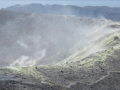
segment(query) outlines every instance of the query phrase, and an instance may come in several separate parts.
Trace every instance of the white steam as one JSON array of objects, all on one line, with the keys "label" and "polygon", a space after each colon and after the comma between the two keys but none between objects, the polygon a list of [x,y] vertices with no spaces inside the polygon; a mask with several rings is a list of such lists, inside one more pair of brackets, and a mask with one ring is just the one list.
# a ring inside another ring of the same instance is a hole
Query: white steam
[{"label": "white steam", "polygon": [[16,42],[24,48],[27,49],[28,48],[27,44],[26,44],[21,40],[19,40]]},{"label": "white steam", "polygon": [[98,15],[98,18],[102,20],[108,20],[102,15]]},{"label": "white steam", "polygon": [[35,57],[25,56],[24,55],[19,58],[20,59],[15,60],[15,63],[14,61],[11,65],[10,63],[10,67],[24,67],[31,66],[29,67],[34,66],[35,66],[39,60],[40,60],[46,56],[46,50],[45,49],[43,50],[38,52],[33,56]]},{"label": "white steam", "polygon": [[[11,26],[7,26],[6,28],[2,28],[1,31],[5,31],[0,34],[1,35],[0,52],[1,63],[3,63],[8,66],[13,67],[23,67],[28,66],[45,65],[52,64],[60,62],[65,59],[92,43],[94,40],[105,35],[105,34],[115,30],[118,26],[117,22],[110,21],[108,20],[103,20],[94,18],[86,18],[74,16],[70,16],[64,15],[65,16],[55,15],[42,15],[32,14],[32,16],[23,19],[18,22],[11,24]],[[90,52],[95,52],[91,50],[97,50],[97,48],[93,48],[95,49],[90,50]],[[98,17],[103,19],[105,18],[101,15]],[[72,13],[71,10],[68,10],[69,13]],[[88,54],[90,53],[87,50]],[[67,13],[65,12],[64,12],[62,13]],[[47,54],[46,52],[47,49]]]}]

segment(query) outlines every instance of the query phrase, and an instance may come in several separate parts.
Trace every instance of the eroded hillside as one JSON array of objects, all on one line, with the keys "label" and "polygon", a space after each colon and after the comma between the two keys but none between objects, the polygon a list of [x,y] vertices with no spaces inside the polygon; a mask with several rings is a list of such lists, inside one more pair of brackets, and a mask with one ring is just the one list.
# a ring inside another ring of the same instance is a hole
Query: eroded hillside
[{"label": "eroded hillside", "polygon": [[[73,16],[59,15],[54,15],[23,13],[14,12],[2,10],[2,15],[0,12],[0,17],[4,22],[0,24],[1,25],[0,30],[0,65],[2,69],[0,71],[0,89],[3,90],[25,90],[23,89],[30,90],[80,90],[112,90],[114,89],[119,90],[119,85],[120,85],[119,81],[120,65],[119,67],[120,59],[120,23],[108,20],[104,20],[91,18],[85,18]],[[9,12],[11,16],[7,16]]]},{"label": "eroded hillside", "polygon": [[[95,19],[89,18],[84,18],[73,16],[68,16],[52,15],[38,14],[34,14],[26,13],[28,14],[13,12],[16,14],[10,14],[11,16],[9,17],[7,16],[9,12],[14,13],[10,11],[6,11],[4,10],[0,12],[7,12],[2,14],[0,17],[4,20],[5,19],[7,19],[5,23],[1,26],[0,31],[0,58],[2,63],[1,66],[20,66],[20,67],[24,66],[28,66],[52,64],[57,63],[70,56],[78,50],[80,50],[91,43],[91,41],[101,37],[106,34],[109,33],[116,31],[119,29],[119,23],[108,20]],[[115,27],[111,27],[115,25],[117,26]],[[10,17],[14,17],[13,19]]]},{"label": "eroded hillside", "polygon": [[[0,73],[1,73],[1,77],[3,78],[0,85],[3,86],[0,88],[5,88],[11,86],[15,89],[20,90],[24,88],[28,90],[28,89],[33,90],[35,89],[38,90],[80,90],[78,89],[83,90],[112,90],[114,89],[119,90],[119,86],[120,82],[119,83],[120,77],[119,79],[120,71],[120,66],[119,68],[120,60],[120,49],[120,31],[118,31],[104,36],[101,38],[97,40],[96,40],[84,49],[79,51],[75,54],[72,55],[68,58],[57,64],[53,65],[42,66],[32,67],[13,68],[9,69],[2,69]],[[94,51],[97,48],[102,48],[100,47],[105,48],[95,52]],[[84,54],[88,53],[89,50],[92,53],[87,56]],[[3,79],[7,77],[9,79],[5,80]],[[8,84],[7,86],[5,85]]]}]

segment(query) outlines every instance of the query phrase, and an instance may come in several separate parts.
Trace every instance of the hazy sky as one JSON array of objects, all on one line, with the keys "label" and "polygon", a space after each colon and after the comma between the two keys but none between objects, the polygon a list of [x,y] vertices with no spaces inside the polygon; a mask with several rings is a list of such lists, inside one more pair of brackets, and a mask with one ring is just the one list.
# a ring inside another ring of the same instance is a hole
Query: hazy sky
[{"label": "hazy sky", "polygon": [[11,6],[17,4],[21,4],[21,5],[33,3],[49,4],[56,4],[69,5],[73,5],[82,6],[80,7],[85,6],[105,6],[116,7],[120,7],[120,0],[0,0],[0,8],[5,8],[9,6]]}]

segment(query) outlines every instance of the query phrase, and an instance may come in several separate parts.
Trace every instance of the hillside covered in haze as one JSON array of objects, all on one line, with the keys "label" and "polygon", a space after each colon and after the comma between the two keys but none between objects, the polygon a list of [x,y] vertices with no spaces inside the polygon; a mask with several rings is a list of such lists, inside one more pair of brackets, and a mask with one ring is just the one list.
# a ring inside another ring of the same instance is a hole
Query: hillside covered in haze
[{"label": "hillside covered in haze", "polygon": [[34,4],[22,5],[18,5],[20,4],[6,8],[7,10],[16,11],[24,12],[37,13],[46,14],[50,14],[65,15],[74,15],[84,17],[89,17],[96,18],[107,19],[115,21],[120,21],[120,8],[118,7],[110,8],[112,7],[102,6],[101,7],[95,6],[97,7],[90,6],[82,7],[71,5],[63,6],[65,5],[60,5],[54,4],[56,5],[51,5],[47,4],[47,5],[38,4],[32,3]]},{"label": "hillside covered in haze", "polygon": [[[120,61],[120,24],[118,14],[110,17],[110,13],[114,14],[119,12],[119,10],[115,12],[113,9],[118,9],[120,8],[98,7],[86,7],[82,8],[84,12],[82,16],[75,10],[81,11],[80,7],[74,6],[50,5],[45,6],[40,4],[31,4],[22,6],[18,5],[6,8],[8,9],[0,10],[0,69],[0,90],[119,90],[120,88],[120,65],[119,67]],[[65,13],[61,13],[65,10],[69,11],[68,9],[72,10],[78,14]],[[102,14],[106,19],[101,19],[97,17]],[[90,14],[89,11],[85,14],[85,10],[93,10]],[[86,17],[87,13],[92,16]],[[55,11],[54,8],[60,6]],[[106,12],[102,8],[107,8]],[[94,14],[94,9],[95,10],[99,11],[95,13]],[[61,11],[58,13],[59,9]],[[91,18],[96,17],[98,18]]]},{"label": "hillside covered in haze", "polygon": [[[102,36],[104,36],[104,34],[110,33],[118,30],[119,26],[120,27],[118,22],[112,22],[114,21],[96,19],[88,18],[84,18],[73,16],[67,16],[53,15],[33,14],[29,14],[15,12],[3,10],[1,10],[2,15],[0,16],[3,20],[4,17],[4,21],[3,26],[1,22],[0,35],[1,36],[0,43],[0,50],[1,66],[4,65],[4,66],[8,65],[12,62],[14,63],[11,65],[26,66],[30,66],[38,64],[39,65],[43,64],[44,65],[49,64],[53,64],[61,61],[77,51],[86,46],[94,40]],[[8,13],[13,13],[8,15],[7,17]],[[9,17],[10,15],[14,18]],[[22,59],[24,61],[19,61]],[[23,64],[26,63],[26,65]]]}]

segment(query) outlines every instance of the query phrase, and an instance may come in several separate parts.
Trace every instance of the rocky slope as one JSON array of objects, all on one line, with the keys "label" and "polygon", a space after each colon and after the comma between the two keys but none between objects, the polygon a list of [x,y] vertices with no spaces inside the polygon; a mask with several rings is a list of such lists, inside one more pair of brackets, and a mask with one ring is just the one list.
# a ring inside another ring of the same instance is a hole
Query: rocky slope
[{"label": "rocky slope", "polygon": [[[9,90],[18,90],[24,89],[29,90],[35,90],[33,89],[40,90],[87,90],[119,90],[120,88],[119,86],[120,82],[119,74],[120,76],[120,69],[119,65],[120,61],[120,49],[120,31],[118,31],[113,33],[112,33],[105,36],[95,41],[89,46],[85,49],[81,51],[78,51],[78,52],[67,59],[64,60],[60,63],[53,65],[42,66],[32,67],[12,68],[14,67],[7,69],[1,69],[0,71],[1,78],[2,76],[0,87],[1,85],[1,89]],[[104,49],[99,50],[101,51],[94,52],[88,55],[89,56],[81,57],[85,54],[90,50],[95,48],[98,47],[104,47]],[[7,81],[6,79],[7,77]]]},{"label": "rocky slope", "polygon": [[[0,66],[4,69],[0,69],[0,89],[3,90],[115,90],[119,90],[120,80],[119,76],[120,74],[120,65],[119,67],[120,59],[120,23],[109,20],[105,20],[90,18],[85,18],[73,16],[49,15],[43,14],[21,13],[3,10],[1,10],[2,14],[0,12],[0,18],[5,22],[1,22],[0,33]],[[8,13],[10,13],[10,17],[9,18]]]}]

